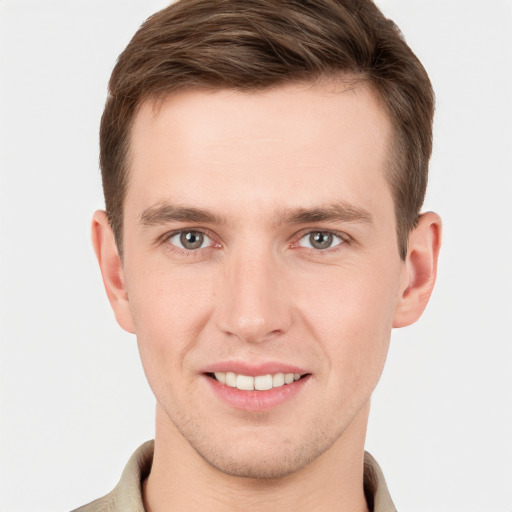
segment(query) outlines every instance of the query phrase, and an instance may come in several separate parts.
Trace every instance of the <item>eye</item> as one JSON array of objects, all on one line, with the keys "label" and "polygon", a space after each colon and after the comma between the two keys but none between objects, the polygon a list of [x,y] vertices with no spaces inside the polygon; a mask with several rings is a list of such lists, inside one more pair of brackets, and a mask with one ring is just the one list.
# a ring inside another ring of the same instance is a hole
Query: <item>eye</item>
[{"label": "eye", "polygon": [[310,248],[318,250],[323,250],[335,247],[342,244],[344,241],[341,237],[331,232],[327,231],[316,231],[308,233],[304,236],[298,241],[298,245],[304,247]]},{"label": "eye", "polygon": [[191,251],[207,247],[213,245],[213,241],[203,232],[199,231],[187,230],[189,231],[182,231],[175,233],[169,237],[168,242],[173,245],[181,249]]}]

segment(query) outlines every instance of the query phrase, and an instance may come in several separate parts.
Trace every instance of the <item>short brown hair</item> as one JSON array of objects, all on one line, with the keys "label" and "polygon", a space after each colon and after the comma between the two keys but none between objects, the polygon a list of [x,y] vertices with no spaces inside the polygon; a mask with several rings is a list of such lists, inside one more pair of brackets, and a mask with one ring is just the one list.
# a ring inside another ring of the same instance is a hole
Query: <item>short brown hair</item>
[{"label": "short brown hair", "polygon": [[394,132],[387,178],[391,188],[395,205],[398,243],[401,258],[405,260],[409,233],[416,225],[426,190],[428,167],[432,146],[432,126],[434,106],[434,95],[427,73],[393,22],[385,18],[371,0],[179,0],[151,17],[142,25],[119,58],[109,82],[109,94],[101,121],[100,138],[100,160],[107,214],[120,251],[122,247],[123,204],[128,180],[128,145],[131,126],[139,106],[145,101],[188,88],[231,89],[250,91],[262,90],[287,83],[305,82],[346,75],[368,83],[379,96],[390,118]]}]

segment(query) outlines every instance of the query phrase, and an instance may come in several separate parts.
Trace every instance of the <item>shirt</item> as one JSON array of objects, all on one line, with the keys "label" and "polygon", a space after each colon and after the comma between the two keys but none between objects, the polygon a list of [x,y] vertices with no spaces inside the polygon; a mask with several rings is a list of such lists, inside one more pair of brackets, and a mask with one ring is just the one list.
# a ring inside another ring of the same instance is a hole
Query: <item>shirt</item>
[{"label": "shirt", "polygon": [[[116,487],[107,495],[75,510],[72,512],[145,512],[142,499],[142,483],[149,474],[153,457],[154,441],[148,441],[137,449],[128,462]],[[392,501],[382,472],[376,461],[369,453],[365,451],[364,468],[364,487],[366,499],[370,510],[374,512],[397,512]]]}]

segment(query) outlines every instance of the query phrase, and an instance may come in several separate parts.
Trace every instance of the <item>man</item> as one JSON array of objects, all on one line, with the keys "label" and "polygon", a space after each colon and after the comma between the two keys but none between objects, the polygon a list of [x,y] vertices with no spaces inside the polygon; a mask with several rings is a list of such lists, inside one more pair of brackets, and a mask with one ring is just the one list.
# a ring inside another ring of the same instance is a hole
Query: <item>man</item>
[{"label": "man", "polygon": [[426,306],[435,281],[442,222],[434,213],[419,214],[425,192],[430,153],[433,95],[427,74],[396,29],[370,1],[181,0],[150,18],[136,34],[115,65],[101,127],[101,165],[107,211],[94,214],[93,241],[109,299],[120,327],[136,334],[144,368],[157,402],[155,442],[146,443],[134,454],[114,492],[78,510],[166,511],[225,510],[394,511],[380,467],[363,449],[370,399],[384,365],[391,329],[416,322]]}]

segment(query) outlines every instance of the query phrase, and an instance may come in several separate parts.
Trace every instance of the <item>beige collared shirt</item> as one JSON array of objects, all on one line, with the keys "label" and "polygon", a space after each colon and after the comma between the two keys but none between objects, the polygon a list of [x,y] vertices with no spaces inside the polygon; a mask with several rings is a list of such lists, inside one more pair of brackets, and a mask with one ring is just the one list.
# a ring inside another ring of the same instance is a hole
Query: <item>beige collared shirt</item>
[{"label": "beige collared shirt", "polygon": [[[74,512],[145,512],[142,499],[142,483],[149,473],[151,468],[154,446],[154,441],[148,441],[137,449],[128,462],[116,487],[107,495],[73,511]],[[373,457],[366,451],[365,456],[364,475],[365,493],[370,509],[374,512],[397,512],[389,494],[382,471]]]}]

